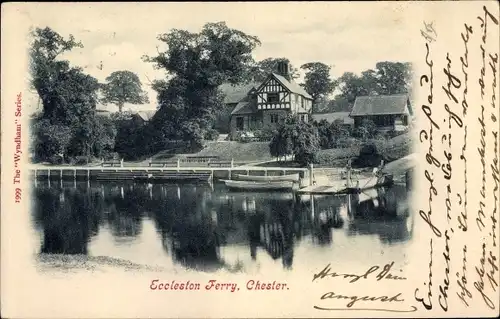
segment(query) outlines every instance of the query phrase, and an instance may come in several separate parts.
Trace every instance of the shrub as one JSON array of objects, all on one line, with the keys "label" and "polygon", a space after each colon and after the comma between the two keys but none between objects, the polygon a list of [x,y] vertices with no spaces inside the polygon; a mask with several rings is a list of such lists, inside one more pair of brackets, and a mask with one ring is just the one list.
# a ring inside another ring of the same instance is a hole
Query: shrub
[{"label": "shrub", "polygon": [[261,129],[253,132],[256,140],[262,142],[271,141],[271,140],[273,136],[273,131],[269,129]]},{"label": "shrub", "polygon": [[346,165],[347,161],[352,158],[356,157],[359,153],[359,147],[351,147],[344,149],[335,149],[323,150],[318,152],[317,159],[317,163],[321,165],[337,167],[335,166],[342,166]]},{"label": "shrub", "polygon": [[219,136],[219,132],[217,130],[213,129],[208,129],[205,133],[204,138],[207,140],[217,140]]},{"label": "shrub", "polygon": [[88,162],[88,157],[86,156],[76,156],[69,162],[73,165],[86,165]]},{"label": "shrub", "polygon": [[367,143],[362,146],[360,150],[359,156],[366,156],[376,154],[378,154],[377,148],[375,144],[373,143]]},{"label": "shrub", "polygon": [[57,155],[52,155],[47,158],[47,161],[51,164],[53,164],[58,165],[63,164],[63,158],[61,156]]},{"label": "shrub", "polygon": [[360,141],[358,139],[349,137],[344,137],[337,139],[336,143],[335,143],[337,148],[347,148],[360,145]]},{"label": "shrub", "polygon": [[62,159],[61,155],[67,156],[67,149],[70,144],[72,136],[71,128],[63,125],[53,124],[47,119],[33,121],[33,129],[32,133],[33,143],[32,148],[33,146],[36,161],[47,161],[56,164],[62,163]]},{"label": "shrub", "polygon": [[232,140],[234,141],[241,142],[249,142],[249,138],[245,135],[243,131],[238,131],[232,136]]},{"label": "shrub", "polygon": [[[242,142],[244,143],[256,141],[260,141],[260,137],[256,137],[255,133],[250,131],[237,131],[235,135],[232,136],[232,140],[235,141]],[[266,141],[268,140],[263,140]]]},{"label": "shrub", "polygon": [[353,161],[353,167],[375,167],[380,165],[383,156],[379,154],[376,144],[374,142],[370,142],[363,145],[360,150],[358,157]]}]

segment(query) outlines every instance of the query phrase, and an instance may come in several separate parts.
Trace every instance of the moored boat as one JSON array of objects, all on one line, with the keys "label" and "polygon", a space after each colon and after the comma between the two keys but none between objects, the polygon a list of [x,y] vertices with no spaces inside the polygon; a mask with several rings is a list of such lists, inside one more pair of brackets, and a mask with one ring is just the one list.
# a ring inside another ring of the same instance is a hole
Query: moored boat
[{"label": "moored boat", "polygon": [[286,175],[272,176],[257,176],[251,175],[235,174],[236,179],[240,181],[246,181],[267,182],[278,182],[285,181],[298,182],[300,178],[300,176],[297,172],[297,174]]},{"label": "moored boat", "polygon": [[224,182],[228,188],[240,190],[292,190],[294,186],[294,183],[290,181],[272,181],[274,182],[269,181],[265,182],[247,181],[224,180]]}]

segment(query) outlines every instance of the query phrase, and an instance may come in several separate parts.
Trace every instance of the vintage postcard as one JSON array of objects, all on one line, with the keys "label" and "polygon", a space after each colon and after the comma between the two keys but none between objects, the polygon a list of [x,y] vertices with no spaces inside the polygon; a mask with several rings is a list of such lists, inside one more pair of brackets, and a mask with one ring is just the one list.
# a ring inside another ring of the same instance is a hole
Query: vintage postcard
[{"label": "vintage postcard", "polygon": [[1,11],[1,316],[8,318],[118,318],[449,317],[495,317],[499,315],[499,138],[500,108],[498,99],[499,5],[496,1],[361,2],[5,3]]}]

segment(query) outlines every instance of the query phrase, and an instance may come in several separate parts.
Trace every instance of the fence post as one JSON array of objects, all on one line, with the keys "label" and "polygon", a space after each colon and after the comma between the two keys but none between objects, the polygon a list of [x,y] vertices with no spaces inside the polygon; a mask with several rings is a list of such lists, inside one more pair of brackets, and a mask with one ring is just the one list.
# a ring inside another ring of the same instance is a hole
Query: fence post
[{"label": "fence post", "polygon": [[311,164],[313,163],[309,164],[309,186],[312,186],[313,184],[314,179],[313,176],[313,164]]},{"label": "fence post", "polygon": [[120,161],[120,167],[123,167],[123,157]]},{"label": "fence post", "polygon": [[177,171],[179,171],[180,165],[180,158],[177,158]]},{"label": "fence post", "polygon": [[231,168],[233,168],[234,164],[234,160],[232,157],[231,162]]}]

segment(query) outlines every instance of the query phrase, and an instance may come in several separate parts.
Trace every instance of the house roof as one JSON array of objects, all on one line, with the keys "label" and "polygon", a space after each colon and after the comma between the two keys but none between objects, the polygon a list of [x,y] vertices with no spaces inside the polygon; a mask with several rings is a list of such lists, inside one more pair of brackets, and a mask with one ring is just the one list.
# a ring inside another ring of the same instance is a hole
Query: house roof
[{"label": "house roof", "polygon": [[312,114],[312,119],[318,122],[322,120],[326,120],[328,123],[332,123],[337,120],[342,120],[344,124],[354,124],[354,119],[350,118],[349,116],[350,112],[334,112],[332,113],[318,113]]},{"label": "house roof", "polygon": [[252,88],[256,88],[260,85],[257,83],[252,83],[245,84],[241,85],[235,85],[228,83],[222,84],[219,88],[225,96],[224,101],[225,104],[234,104],[239,102],[247,96],[249,92]]},{"label": "house roof", "polygon": [[255,103],[254,102],[245,100],[246,101],[240,101],[235,107],[231,113],[231,115],[250,114],[255,113],[257,110]]},{"label": "house roof", "polygon": [[395,114],[402,114],[407,113],[408,94],[399,94],[397,95],[364,96],[357,97],[352,110],[350,116],[376,115]]},{"label": "house roof", "polygon": [[152,119],[156,112],[156,110],[147,110],[145,111],[140,111],[136,113],[134,113],[142,119],[142,120],[146,121],[150,121]]},{"label": "house roof", "polygon": [[301,95],[307,98],[312,99],[312,97],[306,92],[304,88],[297,84],[296,82],[287,80],[286,78],[281,75],[274,73],[271,74],[284,86],[290,91],[293,93],[296,93]]}]

